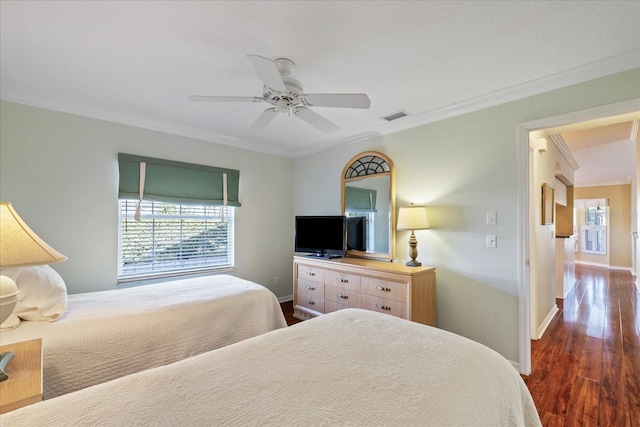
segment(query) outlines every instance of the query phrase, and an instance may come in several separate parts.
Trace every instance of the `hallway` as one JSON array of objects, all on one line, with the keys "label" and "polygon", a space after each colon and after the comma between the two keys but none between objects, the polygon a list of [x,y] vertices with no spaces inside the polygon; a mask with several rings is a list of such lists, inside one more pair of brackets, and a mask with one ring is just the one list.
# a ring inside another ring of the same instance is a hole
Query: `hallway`
[{"label": "hallway", "polygon": [[544,426],[640,426],[640,297],[629,271],[616,271],[577,265],[576,275],[579,282],[564,301],[558,300],[560,310],[541,339],[532,342],[532,374],[524,379],[532,394]]}]

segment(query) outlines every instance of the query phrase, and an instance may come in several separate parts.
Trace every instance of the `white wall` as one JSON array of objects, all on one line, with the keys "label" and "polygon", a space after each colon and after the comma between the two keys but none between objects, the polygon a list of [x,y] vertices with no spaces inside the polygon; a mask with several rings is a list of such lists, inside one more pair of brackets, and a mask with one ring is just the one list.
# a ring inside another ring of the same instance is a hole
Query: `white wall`
[{"label": "white wall", "polygon": [[[569,181],[573,182],[575,172],[552,141],[548,141],[547,151],[541,152],[536,149],[530,152],[533,162],[531,194],[530,234],[531,262],[532,273],[530,277],[531,297],[531,326],[532,338],[540,338],[552,317],[558,310],[556,302],[556,288],[563,285],[556,283],[556,225],[555,204],[553,224],[542,225],[542,185],[546,183],[554,188],[555,194],[556,181],[563,185],[555,176],[560,171]],[[540,137],[536,132],[532,132],[530,137],[533,141]],[[563,193],[566,205],[566,186]]]},{"label": "white wall", "polygon": [[[0,199],[11,202],[30,227],[55,249],[68,256],[69,260],[52,266],[64,277],[70,294],[115,288],[117,280],[117,208],[118,174],[117,152],[122,152],[240,170],[240,199],[243,206],[236,210],[235,275],[260,283],[272,289],[278,297],[292,295],[293,216],[292,191],[292,160],[144,129],[11,103],[2,102],[0,109]],[[273,277],[279,277],[279,287],[273,288]]]},{"label": "white wall", "polygon": [[[518,208],[519,192],[527,189],[518,189],[518,125],[525,122],[638,97],[640,93],[640,71],[636,70],[589,82],[438,122],[390,135],[381,136],[294,160],[294,214],[334,214],[340,212],[340,174],[346,162],[359,152],[377,150],[389,156],[396,166],[396,189],[397,207],[414,203],[427,205],[431,229],[416,232],[419,252],[418,261],[436,267],[438,327],[458,333],[488,345],[512,361],[519,361],[519,281],[520,261],[518,255],[520,245]],[[408,232],[397,232],[396,257],[401,263],[408,260]],[[497,234],[497,249],[486,249],[486,234]],[[498,225],[486,226],[486,212],[497,212]]]}]

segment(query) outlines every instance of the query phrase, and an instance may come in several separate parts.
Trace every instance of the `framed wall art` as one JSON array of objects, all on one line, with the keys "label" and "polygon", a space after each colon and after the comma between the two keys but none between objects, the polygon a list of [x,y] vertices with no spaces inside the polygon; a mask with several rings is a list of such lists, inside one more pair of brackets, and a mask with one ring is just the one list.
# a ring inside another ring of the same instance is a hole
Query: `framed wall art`
[{"label": "framed wall art", "polygon": [[546,183],[542,185],[542,225],[547,225],[554,224],[554,188]]}]

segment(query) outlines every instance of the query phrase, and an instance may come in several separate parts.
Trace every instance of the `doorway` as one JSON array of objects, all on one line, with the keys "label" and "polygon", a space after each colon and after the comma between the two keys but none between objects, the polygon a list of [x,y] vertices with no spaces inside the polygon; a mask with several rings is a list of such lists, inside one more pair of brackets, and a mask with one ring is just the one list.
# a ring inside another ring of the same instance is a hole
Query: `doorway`
[{"label": "doorway", "polygon": [[[520,221],[518,226],[519,248],[518,254],[519,264],[519,327],[520,373],[526,375],[531,374],[531,317],[532,281],[532,272],[536,271],[535,259],[532,259],[532,238],[530,230],[532,205],[531,201],[534,195],[530,185],[532,180],[531,159],[531,153],[537,148],[530,144],[529,136],[531,132],[576,123],[636,112],[640,98],[627,101],[541,119],[520,124],[518,132],[518,185],[519,191],[518,210]],[[635,185],[633,189],[634,195],[637,191]],[[637,204],[635,196],[633,202]],[[634,204],[634,211],[638,210]]]}]

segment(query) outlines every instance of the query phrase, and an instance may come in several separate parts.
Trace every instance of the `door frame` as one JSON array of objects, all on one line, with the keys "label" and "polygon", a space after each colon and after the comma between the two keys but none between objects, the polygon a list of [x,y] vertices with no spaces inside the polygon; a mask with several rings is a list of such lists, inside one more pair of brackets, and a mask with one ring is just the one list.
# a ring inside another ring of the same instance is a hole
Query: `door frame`
[{"label": "door frame", "polygon": [[519,326],[520,334],[519,351],[520,355],[519,366],[521,374],[528,376],[531,372],[531,332],[530,327],[531,321],[530,304],[531,298],[530,269],[530,255],[531,251],[529,229],[530,223],[529,184],[532,179],[532,173],[529,169],[529,157],[531,152],[529,142],[529,133],[534,131],[635,112],[639,110],[640,98],[635,98],[630,100],[544,118],[519,124],[518,129],[517,147],[518,169],[518,217],[520,218],[518,226],[518,254],[519,296]]}]

